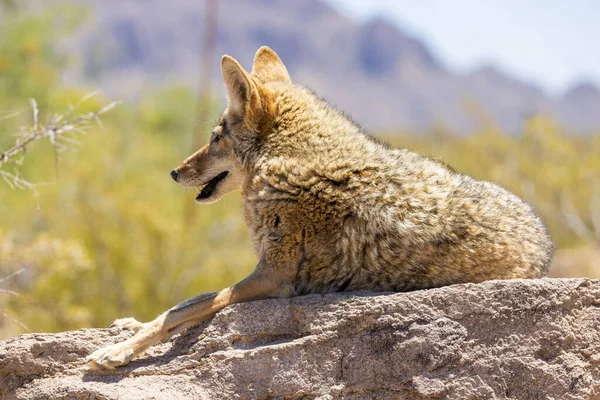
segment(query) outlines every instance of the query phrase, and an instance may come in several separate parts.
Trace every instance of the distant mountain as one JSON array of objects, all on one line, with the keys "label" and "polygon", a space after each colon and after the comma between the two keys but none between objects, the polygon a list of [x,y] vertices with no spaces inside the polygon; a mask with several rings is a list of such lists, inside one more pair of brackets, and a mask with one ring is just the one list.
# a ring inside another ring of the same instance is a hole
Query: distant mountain
[{"label": "distant mountain", "polygon": [[[539,88],[518,80],[490,66],[483,67],[469,74],[460,74],[450,70],[424,44],[382,17],[361,24],[342,15],[320,0],[220,0],[219,27],[214,66],[215,88],[221,88],[218,63],[220,55],[227,53],[237,58],[250,70],[254,52],[263,44],[276,50],[288,67],[294,81],[307,85],[368,128],[374,130],[410,129],[425,130],[436,124],[442,124],[457,132],[470,132],[476,125],[474,112],[483,114],[509,132],[517,132],[526,117],[536,112],[552,113],[564,125],[577,131],[589,131],[600,127],[600,91],[591,84],[583,84],[558,97],[549,96]],[[76,0],[96,8],[95,19],[70,40],[68,47],[84,58],[81,67],[71,75],[78,81],[87,81],[124,96],[138,92],[139,87],[157,86],[167,82],[178,82],[194,86],[198,81],[203,26],[203,2],[196,0]]]},{"label": "distant mountain", "polygon": [[577,85],[565,93],[558,101],[555,108],[555,112],[561,122],[570,127],[577,130],[589,130],[591,126],[596,128],[600,127],[600,91],[597,86],[590,83],[582,83]]}]

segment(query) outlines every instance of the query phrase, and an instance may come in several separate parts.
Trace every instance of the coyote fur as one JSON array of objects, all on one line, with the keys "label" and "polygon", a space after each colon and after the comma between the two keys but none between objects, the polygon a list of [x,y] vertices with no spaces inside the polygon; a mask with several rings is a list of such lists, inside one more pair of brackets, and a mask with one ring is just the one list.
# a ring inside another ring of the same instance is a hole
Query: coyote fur
[{"label": "coyote fur", "polygon": [[264,46],[256,53],[251,74],[227,54],[221,61],[222,73],[228,95],[228,105],[212,132],[210,141],[170,173],[182,186],[202,188],[195,201],[210,204],[233,190],[242,190],[245,217],[258,260],[255,270],[244,280],[217,293],[203,294],[179,304],[146,324],[130,318],[115,321],[114,326],[133,330],[137,333],[126,341],[99,350],[88,357],[90,365],[101,368],[111,368],[125,364],[149,347],[209,317],[227,305],[258,299],[296,296],[305,294],[363,290],[384,291],[405,291],[493,279],[536,278],[546,275],[552,257],[553,245],[542,222],[529,205],[499,186],[458,173],[443,164],[405,149],[396,149],[376,140],[309,90],[292,82],[284,65],[274,51]]}]

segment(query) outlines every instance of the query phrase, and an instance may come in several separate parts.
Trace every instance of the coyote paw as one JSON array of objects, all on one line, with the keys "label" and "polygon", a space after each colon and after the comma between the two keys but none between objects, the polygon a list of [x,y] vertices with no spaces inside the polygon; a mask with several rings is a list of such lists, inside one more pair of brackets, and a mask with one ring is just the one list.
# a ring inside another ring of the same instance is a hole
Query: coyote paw
[{"label": "coyote paw", "polygon": [[112,369],[116,367],[128,364],[134,356],[134,350],[126,341],[97,350],[86,358],[86,361],[90,367],[100,369]]},{"label": "coyote paw", "polygon": [[138,321],[133,318],[124,318],[122,319],[118,319],[113,322],[110,326],[110,328],[117,328],[126,330],[130,330],[136,333],[144,326],[144,324]]}]

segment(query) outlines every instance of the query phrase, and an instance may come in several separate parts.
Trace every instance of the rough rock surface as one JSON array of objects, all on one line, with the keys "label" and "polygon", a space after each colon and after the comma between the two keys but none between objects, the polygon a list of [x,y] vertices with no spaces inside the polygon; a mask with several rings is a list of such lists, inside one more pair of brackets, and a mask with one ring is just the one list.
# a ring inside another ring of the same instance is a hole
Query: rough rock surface
[{"label": "rough rock surface", "polygon": [[87,329],[56,334],[26,334],[0,343],[0,399],[180,399],[184,398],[245,399],[289,398],[294,399],[373,399],[600,399],[600,281],[584,279],[543,279],[539,280],[494,281],[406,293],[386,294],[366,293],[315,295],[286,300],[268,300],[230,306],[202,325],[149,350],[148,354],[133,361],[130,365],[111,371],[90,370],[83,363],[84,357],[99,347],[122,340],[130,334],[110,329]]}]

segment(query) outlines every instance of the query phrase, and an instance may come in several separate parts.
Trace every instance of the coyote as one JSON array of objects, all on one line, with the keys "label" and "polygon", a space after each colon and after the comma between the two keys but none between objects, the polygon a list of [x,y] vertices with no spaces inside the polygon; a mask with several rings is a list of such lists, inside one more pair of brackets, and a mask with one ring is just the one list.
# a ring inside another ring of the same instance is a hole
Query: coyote
[{"label": "coyote", "polygon": [[131,318],[116,320],[112,326],[137,331],[130,339],[94,352],[87,360],[94,367],[111,368],[125,364],[149,347],[197,323],[230,304],[258,299],[296,296],[305,294],[363,290],[384,291],[405,291],[493,279],[536,278],[546,275],[552,257],[553,245],[542,222],[529,205],[499,186],[458,173],[443,164],[405,149],[392,148],[370,136],[354,123],[306,88],[292,83],[286,68],[274,51],[264,46],[256,53],[251,74],[233,58],[225,55],[220,62],[228,97],[228,105],[212,132],[210,141],[170,173],[173,179],[185,187],[202,188],[195,200],[199,203],[213,203],[231,191],[242,189],[245,216],[258,260],[255,270],[244,280],[220,292],[203,294],[180,303],[150,322],[141,323]]}]

